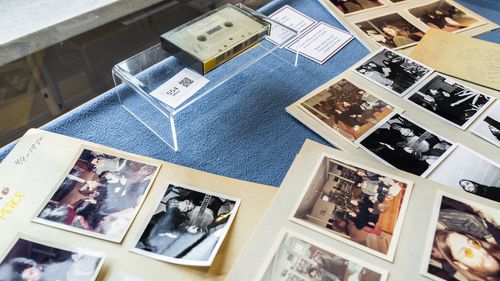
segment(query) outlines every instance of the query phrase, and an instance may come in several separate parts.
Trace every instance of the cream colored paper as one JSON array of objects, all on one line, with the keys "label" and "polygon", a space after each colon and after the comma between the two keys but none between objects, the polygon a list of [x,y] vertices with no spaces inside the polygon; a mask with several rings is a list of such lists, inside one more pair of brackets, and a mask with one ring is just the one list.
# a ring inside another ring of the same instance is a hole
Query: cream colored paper
[{"label": "cream colored paper", "polygon": [[[420,274],[421,265],[424,259],[424,248],[428,243],[428,230],[432,223],[434,228],[435,222],[431,222],[434,212],[433,206],[438,192],[443,191],[495,208],[499,208],[500,204],[492,201],[470,195],[432,182],[423,178],[403,172],[367,158],[354,155],[321,145],[312,141],[307,140],[293,163],[278,192],[274,201],[265,214],[254,235],[241,256],[233,267],[226,280],[235,281],[253,280],[255,273],[266,267],[265,261],[281,230],[284,227],[338,251],[346,253],[376,267],[389,271],[389,280],[397,281],[404,280],[410,281],[419,280],[429,280]],[[394,262],[389,262],[305,227],[289,221],[289,217],[294,208],[294,204],[301,199],[301,194],[309,181],[311,174],[315,173],[315,165],[320,157],[326,156],[344,159],[415,182],[414,187],[404,219],[402,230],[396,250]]]},{"label": "cream colored paper", "polygon": [[[20,199],[4,220],[0,220],[0,229],[2,238],[0,242],[0,252],[5,252],[10,242],[19,233],[73,247],[85,248],[91,251],[105,252],[106,260],[97,280],[106,280],[116,271],[123,271],[146,280],[185,280],[222,280],[253,233],[256,225],[275,194],[276,189],[271,187],[227,178],[195,170],[140,156],[132,156],[136,159],[161,164],[160,170],[152,187],[121,245],[31,222],[32,217],[72,162],[75,154],[83,145],[107,152],[126,156],[130,154],[88,142],[36,129],[28,131],[8,156],[0,165],[0,190],[6,187],[24,196]],[[129,246],[150,212],[164,188],[171,180],[176,182],[242,199],[240,208],[230,229],[211,267],[207,268],[198,268],[169,264],[129,252]],[[0,200],[0,208],[4,202]]]},{"label": "cream colored paper", "polygon": [[465,80],[494,89],[500,90],[500,45],[458,34],[454,34],[437,30],[431,30],[424,37],[420,43],[412,52],[410,56],[415,59],[443,73]]}]

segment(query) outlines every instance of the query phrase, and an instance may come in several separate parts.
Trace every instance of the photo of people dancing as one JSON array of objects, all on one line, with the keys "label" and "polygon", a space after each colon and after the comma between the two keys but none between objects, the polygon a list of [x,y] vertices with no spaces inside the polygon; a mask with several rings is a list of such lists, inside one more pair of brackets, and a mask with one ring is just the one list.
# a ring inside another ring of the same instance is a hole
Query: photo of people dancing
[{"label": "photo of people dancing", "polygon": [[429,170],[452,146],[449,142],[419,126],[400,115],[396,114],[389,120],[374,131],[360,142],[363,147],[385,162],[397,168],[411,173],[417,175],[425,175]]},{"label": "photo of people dancing", "polygon": [[219,243],[229,228],[227,224],[234,215],[236,202],[225,198],[214,196],[179,186],[169,185],[162,200],[141,236],[135,248],[141,250],[165,257],[190,261],[208,261]]},{"label": "photo of people dancing", "polygon": [[146,192],[154,179],[158,167],[90,150],[85,148],[67,175],[38,216],[40,219],[70,226],[74,228],[94,232],[115,238],[123,235],[128,228],[134,217],[136,212],[142,201]]},{"label": "photo of people dancing", "polygon": [[7,255],[0,264],[0,281],[50,281],[54,280],[63,281],[92,281],[96,278],[98,267],[102,260],[101,258],[81,253],[59,249],[20,238],[16,242]]},{"label": "photo of people dancing", "polygon": [[346,79],[342,79],[326,89],[304,101],[301,105],[308,111],[321,120],[324,124],[333,129],[352,141],[356,140],[384,118],[393,112],[394,108],[376,97],[359,88]]},{"label": "photo of people dancing", "polygon": [[480,280],[500,280],[500,247],[498,243],[500,242],[500,211],[479,205],[472,205],[444,196],[443,197],[440,207],[439,215],[434,235],[431,255],[427,273],[445,280],[473,281]]},{"label": "photo of people dancing", "polygon": [[372,81],[387,89],[392,91],[399,95],[403,95],[405,92],[416,84],[428,74],[431,70],[428,68],[398,54],[389,50],[382,50],[382,51],[355,69],[357,72]]}]

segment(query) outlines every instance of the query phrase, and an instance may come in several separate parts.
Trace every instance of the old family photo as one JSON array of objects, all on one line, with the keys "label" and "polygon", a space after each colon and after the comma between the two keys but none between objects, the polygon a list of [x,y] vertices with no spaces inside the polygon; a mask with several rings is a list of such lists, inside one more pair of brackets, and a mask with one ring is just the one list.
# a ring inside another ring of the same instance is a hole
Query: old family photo
[{"label": "old family photo", "polygon": [[411,192],[412,186],[411,182],[386,174],[362,167],[356,164],[349,164],[326,156],[321,158],[316,171],[304,191],[298,205],[292,215],[291,220],[324,234],[370,253],[388,260],[392,260],[395,250],[404,215]]},{"label": "old family photo", "polygon": [[404,171],[417,175],[425,177],[455,148],[454,144],[403,116],[404,115],[396,114],[375,129],[372,133],[362,140],[360,142],[361,147],[371,155],[385,163]]},{"label": "old family photo", "polygon": [[120,243],[137,213],[157,173],[159,166],[144,163],[101,152],[96,150],[84,149],[78,157],[60,184],[53,192],[37,214],[33,221],[72,231]]},{"label": "old family photo", "polygon": [[272,251],[273,255],[271,259],[265,262],[265,270],[259,280],[264,281],[300,281],[311,280],[334,281],[381,281],[386,280],[387,273],[381,270],[375,269],[361,261],[348,256],[336,250],[330,250],[326,247],[304,238],[299,235],[287,230],[279,239],[277,248]]},{"label": "old family photo", "polygon": [[442,194],[437,198],[435,214],[429,232],[426,252],[422,266],[422,273],[429,278],[436,280],[456,280],[460,281],[475,280],[500,280],[500,210],[489,207],[447,194]]},{"label": "old family photo", "polygon": [[40,281],[44,280],[73,281],[92,281],[96,279],[104,260],[101,256],[94,254],[90,254],[80,251],[64,249],[43,244],[23,238],[16,238],[16,240],[6,255],[0,263],[0,281]]},{"label": "old family photo", "polygon": [[348,140],[353,141],[357,140],[371,129],[375,125],[394,112],[394,108],[378,98],[362,89],[346,79],[340,79],[318,93],[306,96],[300,103],[300,106],[310,115],[322,124],[338,133]]},{"label": "old family photo", "polygon": [[417,90],[413,94],[406,96],[407,100],[436,116],[457,127],[464,130],[474,122],[481,114],[494,100],[494,98],[465,86],[446,76],[436,73],[434,73],[428,82]]},{"label": "old family photo", "polygon": [[432,73],[432,69],[420,64],[413,60],[402,55],[387,49],[381,49],[381,50],[355,67],[354,71],[358,74],[385,89],[399,96],[403,96],[408,93]]},{"label": "old family photo", "polygon": [[156,209],[137,238],[132,251],[153,258],[174,263],[197,266],[209,266],[213,261],[232,223],[240,204],[240,200],[203,191],[190,187],[180,186],[171,184],[167,188]]}]

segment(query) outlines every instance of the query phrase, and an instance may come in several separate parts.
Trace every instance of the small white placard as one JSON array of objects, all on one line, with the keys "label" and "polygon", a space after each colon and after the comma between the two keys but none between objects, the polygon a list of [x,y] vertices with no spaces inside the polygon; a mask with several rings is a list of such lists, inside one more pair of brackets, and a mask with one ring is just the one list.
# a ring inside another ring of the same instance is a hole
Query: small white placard
[{"label": "small white placard", "polygon": [[185,68],[166,82],[160,86],[150,93],[150,95],[158,99],[173,108],[177,107],[192,96],[210,81],[200,74],[194,71],[187,68]]},{"label": "small white placard", "polygon": [[290,50],[296,52],[298,49],[298,53],[308,58],[321,64],[325,62],[342,48],[353,39],[353,35],[351,34],[322,22],[320,22],[309,29],[309,31],[287,47]]},{"label": "small white placard", "polygon": [[[272,19],[281,24],[288,27],[301,33],[308,29],[316,23],[316,21],[293,8],[287,5],[285,5],[275,12],[268,17]],[[267,39],[277,45],[281,45],[290,39],[291,35],[292,35],[291,31],[278,25],[273,24],[271,28],[271,34]]]}]

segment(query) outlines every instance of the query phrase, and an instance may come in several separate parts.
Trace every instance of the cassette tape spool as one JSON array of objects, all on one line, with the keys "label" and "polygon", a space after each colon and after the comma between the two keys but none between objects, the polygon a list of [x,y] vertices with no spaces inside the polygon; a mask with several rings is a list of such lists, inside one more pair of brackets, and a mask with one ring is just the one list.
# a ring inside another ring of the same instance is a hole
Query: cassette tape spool
[{"label": "cassette tape spool", "polygon": [[166,33],[161,36],[161,42],[162,48],[195,70],[203,74],[208,72],[219,66],[260,41],[265,36],[270,34],[271,24],[231,4],[227,4],[223,6],[189,22]]}]

